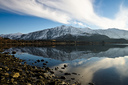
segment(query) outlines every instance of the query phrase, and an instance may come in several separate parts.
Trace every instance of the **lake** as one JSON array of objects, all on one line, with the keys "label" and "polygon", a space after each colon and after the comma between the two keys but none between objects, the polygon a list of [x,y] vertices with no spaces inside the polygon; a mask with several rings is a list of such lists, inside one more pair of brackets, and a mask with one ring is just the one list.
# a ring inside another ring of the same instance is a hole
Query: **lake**
[{"label": "lake", "polygon": [[[27,61],[27,64],[41,67],[45,66],[42,64],[47,61],[48,61],[47,66],[53,69],[54,71],[55,67],[59,67],[59,69],[55,71],[55,74],[59,76],[62,75],[64,75],[64,73],[71,73],[71,75],[65,75],[66,77],[66,81],[73,83],[77,81],[82,83],[82,85],[89,85],[87,84],[91,82],[94,83],[96,85],[128,85],[128,46],[126,45],[107,45],[103,46],[99,45],[92,45],[88,46],[66,46],[40,47],[32,47],[28,46],[24,47],[15,47],[8,49],[4,50],[8,52],[16,51],[15,57],[25,60],[26,63]],[[62,68],[65,63],[68,66],[64,69]],[[41,62],[37,62],[37,60],[41,60],[42,59],[45,61]]]}]

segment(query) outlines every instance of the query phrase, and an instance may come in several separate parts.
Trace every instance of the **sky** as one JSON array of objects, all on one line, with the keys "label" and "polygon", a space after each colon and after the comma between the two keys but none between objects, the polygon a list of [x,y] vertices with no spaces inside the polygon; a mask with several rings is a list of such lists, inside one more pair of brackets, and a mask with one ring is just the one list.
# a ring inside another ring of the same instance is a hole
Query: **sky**
[{"label": "sky", "polygon": [[116,28],[121,29],[128,30],[128,0],[0,0],[0,34],[19,33],[17,32],[23,33],[27,33],[45,29],[63,25],[78,27],[82,28],[86,27],[90,27],[92,29],[99,29]]}]

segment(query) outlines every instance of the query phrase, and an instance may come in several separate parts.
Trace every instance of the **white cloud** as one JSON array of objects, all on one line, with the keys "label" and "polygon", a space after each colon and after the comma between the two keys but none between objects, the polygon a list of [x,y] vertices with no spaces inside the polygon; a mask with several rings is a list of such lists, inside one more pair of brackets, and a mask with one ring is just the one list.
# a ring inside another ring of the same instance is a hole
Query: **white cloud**
[{"label": "white cloud", "polygon": [[[66,14],[66,13],[61,12],[57,10],[52,9],[49,7],[48,7],[44,4],[39,3],[38,1],[42,1],[40,0],[0,0],[0,8],[10,11],[20,14],[25,14],[39,17],[44,18],[50,19],[58,22],[67,24],[70,19]],[[42,0],[44,1],[46,0]]]},{"label": "white cloud", "polygon": [[0,0],[0,8],[10,11],[20,14],[24,14],[28,15],[35,16],[48,19],[62,23],[66,24],[70,24],[73,20],[80,21],[80,22],[76,24],[80,25],[84,25],[82,23],[88,24],[88,25],[92,26],[97,26],[101,28],[115,28],[126,29],[128,26],[128,22],[127,24],[128,18],[128,9],[123,7],[121,4],[119,12],[115,15],[115,19],[111,19],[101,16],[97,15],[94,10],[94,6],[93,4],[94,0]]},{"label": "white cloud", "polygon": [[73,24],[74,25],[81,27],[87,27],[87,25],[86,25],[81,22],[74,21]]}]

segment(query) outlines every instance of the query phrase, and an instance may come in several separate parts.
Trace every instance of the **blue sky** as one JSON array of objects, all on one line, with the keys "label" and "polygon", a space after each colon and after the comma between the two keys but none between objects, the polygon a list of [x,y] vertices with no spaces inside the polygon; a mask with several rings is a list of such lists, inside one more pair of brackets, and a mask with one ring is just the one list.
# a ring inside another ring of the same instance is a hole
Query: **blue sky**
[{"label": "blue sky", "polygon": [[93,29],[99,29],[99,28],[103,29],[112,28],[116,28],[128,30],[128,8],[127,3],[128,5],[128,0],[0,0],[0,34],[16,33],[19,32],[23,33],[27,33],[31,32],[45,29],[62,25],[71,25],[77,27],[89,27]]}]

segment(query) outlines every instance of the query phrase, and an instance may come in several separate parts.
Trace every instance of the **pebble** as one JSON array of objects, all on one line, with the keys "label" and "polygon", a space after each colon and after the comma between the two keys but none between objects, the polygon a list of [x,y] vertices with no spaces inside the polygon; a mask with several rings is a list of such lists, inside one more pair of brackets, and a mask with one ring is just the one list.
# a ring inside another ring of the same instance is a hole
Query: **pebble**
[{"label": "pebble", "polygon": [[9,73],[4,73],[5,76],[9,76]]},{"label": "pebble", "polygon": [[17,71],[15,74],[14,72],[11,76],[14,78],[18,78],[20,75]]},{"label": "pebble", "polygon": [[[54,71],[53,71],[48,67],[44,66],[44,68],[40,68],[35,66],[31,66],[25,63],[22,63],[25,61],[18,58],[15,58],[14,55],[10,55],[9,53],[1,54],[0,52],[0,64],[1,62],[0,69],[1,78],[0,82],[1,82],[0,84],[3,85],[34,85],[32,84],[41,85],[50,85],[50,82],[55,82],[56,84],[54,85],[69,85],[65,82],[62,82],[61,78],[62,79],[66,80],[66,77],[64,76],[59,77],[55,76]],[[36,62],[42,62],[45,60],[41,59],[43,60],[38,60],[34,62],[38,63]],[[64,73],[67,75],[71,75],[71,73]],[[45,64],[49,62],[47,61],[42,65],[47,65]],[[56,67],[55,70],[58,70],[59,68],[60,67]],[[66,66],[65,64],[63,68],[67,67],[67,65]],[[63,74],[63,71],[59,71],[62,72]]]}]

